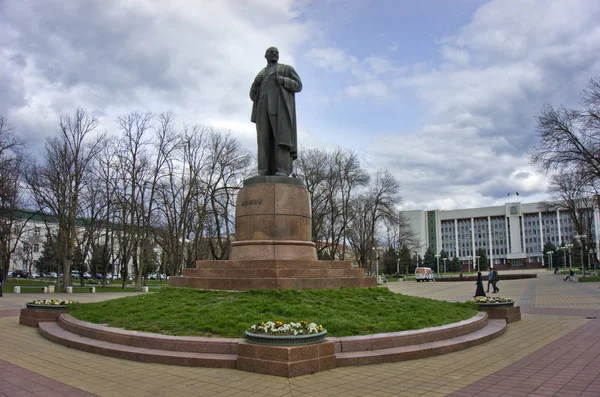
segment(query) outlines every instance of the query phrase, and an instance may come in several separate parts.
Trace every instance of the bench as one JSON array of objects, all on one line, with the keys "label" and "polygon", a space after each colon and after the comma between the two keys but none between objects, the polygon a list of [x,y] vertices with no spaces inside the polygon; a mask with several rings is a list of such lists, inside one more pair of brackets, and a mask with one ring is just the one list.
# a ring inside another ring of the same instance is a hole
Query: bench
[{"label": "bench", "polygon": [[46,293],[52,293],[56,292],[54,290],[55,286],[53,285],[25,285],[23,286],[15,286],[14,289],[14,293],[16,294],[20,294],[22,289],[36,289],[45,294]]},{"label": "bench", "polygon": [[73,288],[83,289],[87,289],[90,293],[95,293],[96,291],[95,286],[78,286],[74,287],[72,286],[68,286],[67,289],[67,293],[73,293]]}]

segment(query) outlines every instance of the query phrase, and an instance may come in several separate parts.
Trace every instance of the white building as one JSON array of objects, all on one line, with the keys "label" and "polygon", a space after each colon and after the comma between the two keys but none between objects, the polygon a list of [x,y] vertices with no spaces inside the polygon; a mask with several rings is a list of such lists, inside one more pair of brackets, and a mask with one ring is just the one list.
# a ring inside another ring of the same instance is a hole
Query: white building
[{"label": "white building", "polygon": [[[22,270],[26,272],[30,270],[30,265],[35,265],[31,267],[32,271],[36,271],[35,262],[43,255],[43,247],[48,237],[48,229],[53,233],[57,233],[58,226],[51,215],[45,215],[46,223],[43,215],[29,211],[23,210],[18,212],[13,224],[11,238],[11,246],[17,244],[15,251],[12,255],[9,266],[9,270]],[[76,220],[77,232],[80,236],[84,233],[84,227],[81,220]],[[100,234],[96,243],[104,242],[104,236]],[[128,274],[132,274],[133,267],[131,263],[128,264]],[[114,266],[117,266],[118,261],[114,260]],[[117,274],[117,269],[112,270]],[[92,253],[88,253],[88,259],[90,254]]]},{"label": "white building", "polygon": [[[413,231],[423,244],[421,255],[430,246],[436,254],[444,250],[450,258],[457,256],[463,263],[476,264],[476,251],[481,248],[486,250],[488,258],[492,264],[509,264],[513,266],[522,266],[527,263],[543,263],[544,247],[547,241],[557,246],[571,243],[576,234],[571,219],[567,213],[562,211],[544,212],[539,207],[541,203],[529,203],[512,202],[499,206],[452,210],[418,210],[402,212],[411,225]],[[592,244],[598,248],[599,226],[600,222],[598,208],[593,208]]]}]

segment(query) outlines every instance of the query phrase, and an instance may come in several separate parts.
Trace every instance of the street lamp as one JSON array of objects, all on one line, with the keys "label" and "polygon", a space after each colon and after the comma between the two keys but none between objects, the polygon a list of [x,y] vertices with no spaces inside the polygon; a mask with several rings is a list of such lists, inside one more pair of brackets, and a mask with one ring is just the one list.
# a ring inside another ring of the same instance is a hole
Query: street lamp
[{"label": "street lamp", "polygon": [[566,264],[567,266],[566,259],[566,252],[568,249],[569,253],[569,259],[570,257],[570,251],[573,246],[573,244],[566,244],[559,249],[563,250],[564,256],[564,267],[566,271]]},{"label": "street lamp", "polygon": [[378,283],[379,281],[379,257],[378,252],[375,247],[372,247],[373,252],[375,253],[376,259],[376,279]]},{"label": "street lamp", "polygon": [[396,260],[397,264],[397,268],[396,275],[398,281],[399,279],[399,259],[400,251],[398,248],[396,251],[397,256]]},{"label": "street lamp", "polygon": [[552,254],[555,252],[553,251],[547,251],[549,263],[549,268],[552,268]]},{"label": "street lamp", "polygon": [[439,270],[439,258],[442,256],[439,254],[435,254],[437,255],[433,255],[436,257],[437,265],[437,269],[438,277],[440,277]]},{"label": "street lamp", "polygon": [[479,273],[480,269],[479,262],[480,256],[476,256],[477,264],[477,270]]},{"label": "street lamp", "polygon": [[444,262],[444,273],[448,272],[447,271],[446,264],[446,262],[448,258],[447,257],[443,257],[445,258],[442,258]]},{"label": "street lamp", "polygon": [[580,256],[582,272],[582,277],[585,277],[584,256],[583,258],[583,240],[584,240],[588,237],[584,235],[575,235],[574,238],[578,238],[580,242]]},{"label": "street lamp", "polygon": [[572,255],[571,250],[573,246],[573,244],[569,244],[567,245],[569,252],[569,267],[571,271],[572,269]]}]

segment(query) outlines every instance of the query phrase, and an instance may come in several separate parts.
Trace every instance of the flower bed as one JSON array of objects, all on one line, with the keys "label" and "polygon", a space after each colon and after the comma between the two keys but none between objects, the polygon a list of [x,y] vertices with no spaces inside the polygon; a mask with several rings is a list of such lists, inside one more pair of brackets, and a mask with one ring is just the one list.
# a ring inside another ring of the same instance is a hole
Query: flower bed
[{"label": "flower bed", "polygon": [[477,297],[472,300],[479,304],[480,303],[505,303],[514,302],[513,300],[509,298],[497,297]]},{"label": "flower bed", "polygon": [[255,334],[261,334],[261,333],[273,335],[302,335],[319,333],[324,331],[323,326],[305,321],[285,323],[278,321],[268,321],[266,322],[261,322],[253,325],[246,331]]},{"label": "flower bed", "polygon": [[322,325],[319,325],[305,321],[285,323],[280,321],[268,321],[255,324],[248,328],[245,332],[246,339],[250,342],[255,344],[274,345],[280,345],[284,346],[291,345],[299,345],[319,343],[323,340],[327,332]]},{"label": "flower bed", "polygon": [[27,304],[36,305],[40,305],[63,306],[68,305],[74,303],[73,301],[58,299],[54,299],[50,300],[35,300],[28,302],[27,303]]},{"label": "flower bed", "polygon": [[30,309],[43,310],[61,310],[66,311],[71,303],[75,303],[73,301],[57,299],[50,300],[34,300],[26,303],[26,307]]},{"label": "flower bed", "polygon": [[511,298],[494,297],[476,297],[472,300],[478,305],[479,308],[490,307],[514,307],[514,302]]},{"label": "flower bed", "polygon": [[69,305],[74,302],[66,300],[56,299],[50,300],[34,300],[26,303],[26,308],[21,310],[19,321],[20,324],[32,327],[38,327],[40,322],[57,321],[59,316],[64,313],[68,313]]}]

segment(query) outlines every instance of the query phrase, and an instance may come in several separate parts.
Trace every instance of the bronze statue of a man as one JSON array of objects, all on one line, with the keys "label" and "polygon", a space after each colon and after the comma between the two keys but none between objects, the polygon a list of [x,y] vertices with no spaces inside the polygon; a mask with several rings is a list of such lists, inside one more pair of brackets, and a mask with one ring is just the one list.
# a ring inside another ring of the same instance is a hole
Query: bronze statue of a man
[{"label": "bronze statue of a man", "polygon": [[277,48],[271,47],[266,50],[265,57],[268,65],[258,73],[251,87],[250,97],[253,102],[251,121],[256,123],[258,150],[258,175],[289,176],[293,170],[293,160],[297,158],[297,133],[296,124],[295,93],[302,90],[302,81],[292,66],[278,63],[279,57],[279,52]]}]

